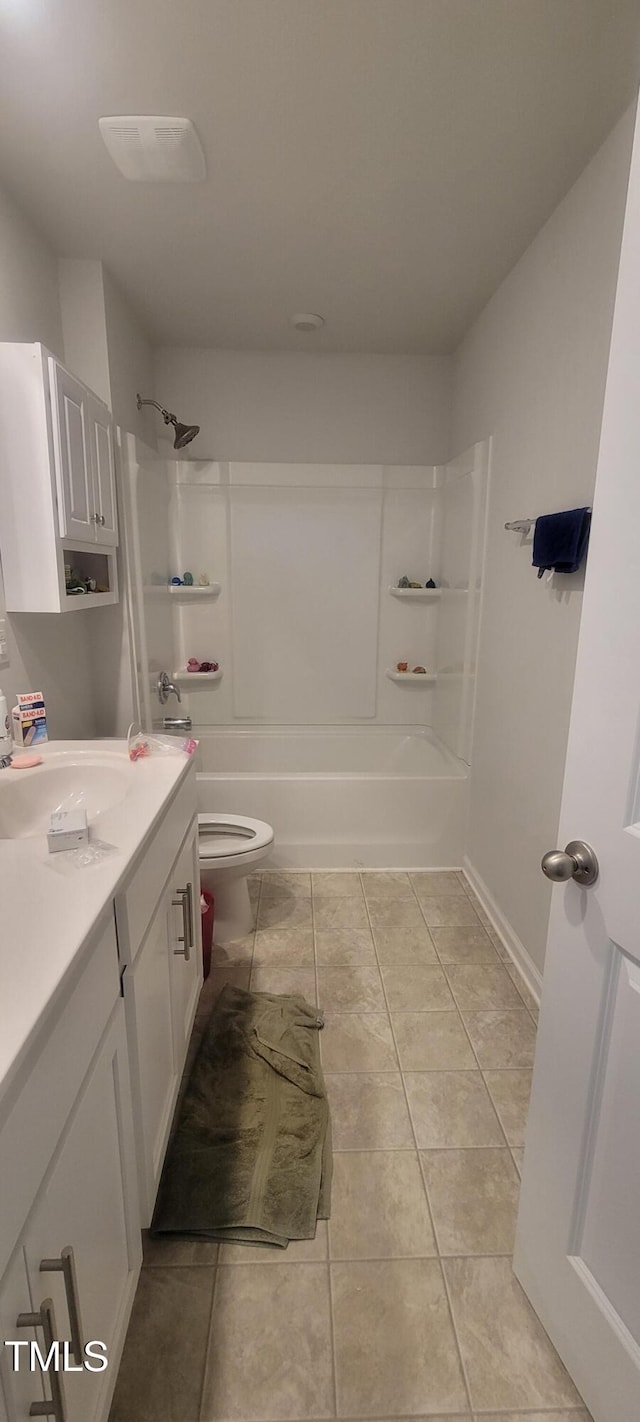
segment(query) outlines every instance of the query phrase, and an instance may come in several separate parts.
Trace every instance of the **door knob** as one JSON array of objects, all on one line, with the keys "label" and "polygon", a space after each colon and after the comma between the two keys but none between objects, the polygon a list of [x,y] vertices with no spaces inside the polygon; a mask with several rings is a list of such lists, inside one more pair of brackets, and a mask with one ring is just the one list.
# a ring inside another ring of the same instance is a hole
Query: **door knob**
[{"label": "door knob", "polygon": [[553,882],[565,882],[572,878],[582,886],[589,886],[595,883],[598,877],[599,867],[596,855],[592,848],[583,841],[576,840],[568,843],[564,851],[556,850],[547,852],[542,858],[541,867],[544,874]]}]

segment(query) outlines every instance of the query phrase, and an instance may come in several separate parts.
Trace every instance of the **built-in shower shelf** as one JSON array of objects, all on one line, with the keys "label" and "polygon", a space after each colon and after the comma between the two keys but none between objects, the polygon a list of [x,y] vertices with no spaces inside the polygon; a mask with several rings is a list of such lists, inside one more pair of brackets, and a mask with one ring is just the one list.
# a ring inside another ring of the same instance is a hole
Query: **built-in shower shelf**
[{"label": "built-in shower shelf", "polygon": [[170,584],[168,589],[171,596],[186,601],[203,599],[209,597],[217,597],[221,591],[221,587],[220,583],[214,582],[207,585],[176,585]]},{"label": "built-in shower shelf", "polygon": [[440,598],[442,589],[438,588],[399,588],[391,585],[388,590],[392,596],[402,599],[424,600],[426,601]]},{"label": "built-in shower shelf", "polygon": [[207,683],[216,682],[222,678],[223,672],[221,668],[213,672],[191,672],[184,668],[179,668],[173,675],[173,680],[181,685],[191,684],[200,685]]},{"label": "built-in shower shelf", "polygon": [[386,677],[390,680],[399,683],[409,683],[426,685],[436,683],[436,674],[430,673],[399,672],[388,668],[385,672]]}]

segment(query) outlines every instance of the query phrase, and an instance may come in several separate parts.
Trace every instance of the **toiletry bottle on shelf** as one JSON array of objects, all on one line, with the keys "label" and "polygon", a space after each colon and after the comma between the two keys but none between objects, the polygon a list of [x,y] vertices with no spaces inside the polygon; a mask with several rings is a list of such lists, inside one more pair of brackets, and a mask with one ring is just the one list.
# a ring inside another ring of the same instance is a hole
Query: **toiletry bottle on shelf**
[{"label": "toiletry bottle on shelf", "polygon": [[4,694],[0,689],[0,764],[10,760],[13,750],[13,744],[11,732],[11,723],[8,711],[7,701]]}]

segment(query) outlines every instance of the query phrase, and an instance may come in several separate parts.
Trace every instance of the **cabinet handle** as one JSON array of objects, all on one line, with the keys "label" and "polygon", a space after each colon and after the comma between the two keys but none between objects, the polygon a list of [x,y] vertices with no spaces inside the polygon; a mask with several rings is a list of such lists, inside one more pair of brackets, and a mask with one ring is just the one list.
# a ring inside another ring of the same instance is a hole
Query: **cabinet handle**
[{"label": "cabinet handle", "polygon": [[83,1333],[80,1316],[79,1297],[74,1252],[72,1246],[67,1246],[62,1251],[60,1257],[40,1260],[40,1272],[62,1272],[64,1281],[70,1328],[70,1345],[74,1360],[79,1365],[83,1364],[84,1352]]},{"label": "cabinet handle", "polygon": [[[51,1392],[51,1399],[31,1402],[29,1414],[32,1417],[52,1417],[57,1422],[68,1422],[66,1404],[61,1374],[54,1368],[48,1375]],[[19,1314],[16,1323],[17,1327],[41,1328],[44,1336],[45,1355],[49,1354],[53,1345],[57,1340],[57,1332],[53,1301],[47,1298],[42,1303],[38,1312]]]},{"label": "cabinet handle", "polygon": [[90,516],[90,520],[96,524],[100,524],[101,526],[105,526],[106,520],[105,516],[94,511]]},{"label": "cabinet handle", "polygon": [[191,944],[190,923],[190,898],[189,894],[190,884],[184,889],[176,890],[178,897],[171,900],[173,905],[182,909],[183,923],[183,936],[178,937],[178,942],[183,944],[182,948],[174,949],[174,956],[184,956],[186,962],[190,961]]},{"label": "cabinet handle", "polygon": [[189,924],[189,940],[190,948],[195,949],[196,940],[195,935],[194,903],[193,890],[193,886],[191,882],[187,882],[187,889],[188,918]]}]

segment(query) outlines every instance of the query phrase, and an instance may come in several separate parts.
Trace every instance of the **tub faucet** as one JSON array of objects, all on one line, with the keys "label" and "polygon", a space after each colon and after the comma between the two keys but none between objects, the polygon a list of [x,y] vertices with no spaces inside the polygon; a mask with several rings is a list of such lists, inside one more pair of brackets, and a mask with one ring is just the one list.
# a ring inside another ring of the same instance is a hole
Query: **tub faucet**
[{"label": "tub faucet", "polygon": [[175,694],[179,702],[181,702],[181,693],[179,687],[171,681],[167,672],[163,670],[159,675],[157,681],[156,686],[159,699],[162,705],[166,704],[170,694]]},{"label": "tub faucet", "polygon": [[0,770],[11,767],[12,761],[12,753],[8,753],[10,754],[0,757]]}]

